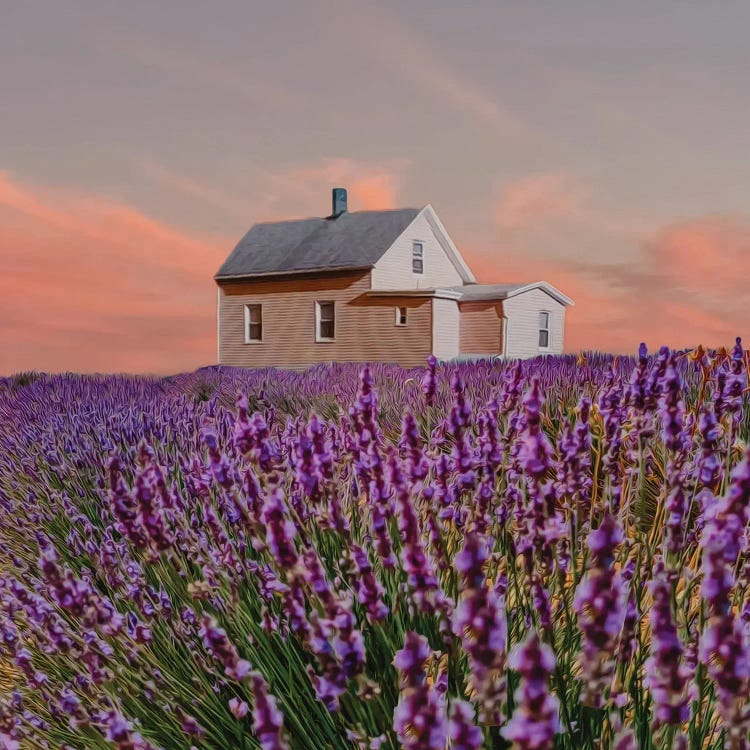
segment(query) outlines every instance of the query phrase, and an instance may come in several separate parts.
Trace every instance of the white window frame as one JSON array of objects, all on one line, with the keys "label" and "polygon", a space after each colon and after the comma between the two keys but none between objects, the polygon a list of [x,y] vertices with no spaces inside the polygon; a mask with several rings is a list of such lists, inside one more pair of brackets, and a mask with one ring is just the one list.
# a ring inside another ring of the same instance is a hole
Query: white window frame
[{"label": "white window frame", "polygon": [[[537,337],[538,347],[539,351],[549,351],[551,347],[551,312],[546,310],[539,310],[538,327],[538,333]],[[540,342],[541,340],[541,334],[546,331],[547,337],[547,346],[542,346]],[[542,316],[546,316],[546,327],[542,325]]]},{"label": "white window frame", "polygon": [[[336,329],[336,306],[335,301],[330,300],[315,301],[315,341],[319,343],[326,343],[335,341]],[[333,316],[332,320],[334,337],[323,337],[321,334],[321,323],[325,322],[322,317],[321,305],[331,305],[333,312]]]},{"label": "white window frame", "polygon": [[[249,303],[244,305],[244,320],[245,344],[261,344],[263,341],[263,307],[261,303]],[[260,338],[252,338],[250,334],[251,314],[251,308],[257,308],[260,315],[260,319],[257,323],[253,322],[253,325],[260,325]]]},{"label": "white window frame", "polygon": [[[399,327],[406,327],[408,320],[408,310],[406,306],[397,306],[395,309],[395,325]],[[403,317],[401,314],[401,311],[403,311]],[[402,316],[404,321],[402,323]]]},{"label": "white window frame", "polygon": [[[412,241],[412,273],[416,275],[424,275],[424,268],[425,264],[424,259],[424,243],[420,241]],[[421,270],[415,270],[415,261],[418,261],[421,267]]]}]

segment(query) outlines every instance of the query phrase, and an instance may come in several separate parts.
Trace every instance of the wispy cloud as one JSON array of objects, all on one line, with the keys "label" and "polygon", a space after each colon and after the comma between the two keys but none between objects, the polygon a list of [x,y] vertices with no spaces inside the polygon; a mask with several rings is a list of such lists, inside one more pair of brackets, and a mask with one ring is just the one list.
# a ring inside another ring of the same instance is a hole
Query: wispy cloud
[{"label": "wispy cloud", "polygon": [[279,220],[312,215],[323,216],[330,208],[330,190],[334,187],[344,187],[348,189],[350,210],[379,210],[397,207],[404,175],[410,163],[406,160],[393,159],[377,163],[338,157],[326,158],[316,162],[274,170],[265,169],[256,164],[243,166],[245,184],[235,193],[214,185],[205,179],[182,174],[151,159],[142,158],[135,161],[136,168],[148,179],[166,189],[198,202],[210,205],[225,214],[253,221]]},{"label": "wispy cloud", "polygon": [[207,182],[178,172],[149,158],[140,158],[135,161],[135,167],[148,179],[170,192],[177,193],[190,199],[210,206],[225,214],[247,219],[250,209],[248,201],[243,199],[236,193],[225,190]]},{"label": "wispy cloud", "polygon": [[[324,4],[330,7],[330,23],[339,26],[342,33],[356,40],[356,50],[373,56],[380,65],[402,80],[406,79],[418,88],[434,96],[442,103],[481,121],[485,125],[502,132],[522,130],[523,125],[519,117],[500,101],[497,95],[455,70],[429,45],[418,31],[407,26],[380,6],[365,0],[331,0]],[[360,32],[353,36],[351,30],[356,27]]]}]

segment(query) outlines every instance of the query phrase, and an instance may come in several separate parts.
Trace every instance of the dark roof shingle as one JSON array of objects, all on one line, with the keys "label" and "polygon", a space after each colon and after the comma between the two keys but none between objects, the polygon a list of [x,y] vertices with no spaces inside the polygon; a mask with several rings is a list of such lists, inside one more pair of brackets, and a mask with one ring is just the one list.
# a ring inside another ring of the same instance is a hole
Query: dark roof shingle
[{"label": "dark roof shingle", "polygon": [[345,213],[336,218],[319,218],[255,224],[240,241],[218,271],[215,278],[222,279],[278,273],[359,268],[368,268],[373,266],[419,213],[421,209],[399,209],[394,210]]}]

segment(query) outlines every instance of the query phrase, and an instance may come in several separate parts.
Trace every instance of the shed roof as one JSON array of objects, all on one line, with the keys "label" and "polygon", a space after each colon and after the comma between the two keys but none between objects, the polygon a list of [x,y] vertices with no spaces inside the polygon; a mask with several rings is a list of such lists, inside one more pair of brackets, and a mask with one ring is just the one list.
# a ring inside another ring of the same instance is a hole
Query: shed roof
[{"label": "shed roof", "polygon": [[573,306],[574,301],[546,281],[538,281],[537,282],[498,284],[470,284],[459,286],[447,287],[452,291],[459,293],[461,301],[503,300],[535,289],[542,290],[562,304],[568,306]]},{"label": "shed roof", "polygon": [[454,286],[437,288],[393,290],[373,290],[368,292],[368,296],[385,297],[398,297],[407,296],[422,297],[426,296],[453,299],[460,302],[503,300],[537,288],[544,291],[563,305],[572,306],[575,302],[549,283],[544,281],[537,282],[509,284],[478,284],[472,283]]},{"label": "shed roof", "polygon": [[216,280],[271,274],[366,268],[372,268],[422,210],[407,208],[394,210],[346,212],[335,218],[317,218],[256,224],[243,237],[215,275]]}]

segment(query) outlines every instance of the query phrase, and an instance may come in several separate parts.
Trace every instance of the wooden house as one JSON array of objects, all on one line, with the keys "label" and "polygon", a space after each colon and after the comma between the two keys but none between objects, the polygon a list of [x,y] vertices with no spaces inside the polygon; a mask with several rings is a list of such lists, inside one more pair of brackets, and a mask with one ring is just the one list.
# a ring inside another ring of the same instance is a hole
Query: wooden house
[{"label": "wooden house", "polygon": [[333,210],[329,217],[255,224],[240,241],[216,274],[218,357],[219,364],[247,367],[303,368],[319,362],[392,362],[406,367],[422,365],[430,353],[442,360],[482,357],[522,358],[563,352],[565,309],[574,302],[545,281],[521,284],[479,284],[432,207],[348,212],[345,189],[333,189]]}]

